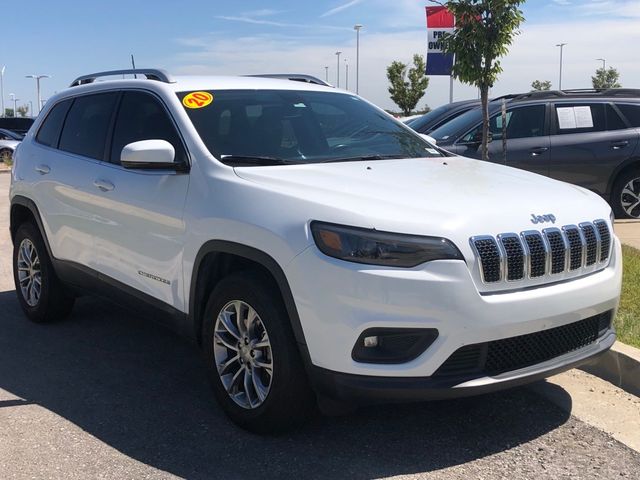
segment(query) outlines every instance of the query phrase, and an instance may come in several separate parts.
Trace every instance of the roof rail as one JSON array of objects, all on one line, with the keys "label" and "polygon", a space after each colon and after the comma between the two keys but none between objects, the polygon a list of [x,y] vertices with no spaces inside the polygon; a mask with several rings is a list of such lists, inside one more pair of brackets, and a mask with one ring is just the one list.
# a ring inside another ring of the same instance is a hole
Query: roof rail
[{"label": "roof rail", "polygon": [[328,83],[316,77],[310,75],[304,74],[255,74],[251,75],[245,75],[248,77],[258,77],[267,78],[284,79],[288,80],[314,84],[325,86],[333,86]]},{"label": "roof rail", "polygon": [[92,83],[98,78],[102,77],[120,75],[144,75],[149,80],[154,80],[166,83],[175,83],[175,81],[166,71],[159,69],[126,69],[122,70],[117,70],[94,73],[78,77],[71,83],[70,87]]},{"label": "roof rail", "polygon": [[628,97],[640,97],[640,89],[611,88],[613,89],[575,89],[559,90],[533,91],[520,94],[506,95],[500,98],[515,100],[538,99],[551,98],[591,97],[605,97],[609,96]]}]

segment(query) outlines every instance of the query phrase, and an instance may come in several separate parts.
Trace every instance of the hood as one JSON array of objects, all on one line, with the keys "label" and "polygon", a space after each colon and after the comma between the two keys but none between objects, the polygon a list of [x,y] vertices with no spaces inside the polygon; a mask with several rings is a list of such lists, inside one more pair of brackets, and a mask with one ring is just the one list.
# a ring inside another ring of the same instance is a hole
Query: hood
[{"label": "hood", "polygon": [[[283,202],[296,202],[296,210],[303,209],[309,220],[318,220],[402,233],[443,236],[452,240],[467,243],[470,236],[514,232],[580,223],[601,218],[608,220],[611,208],[600,197],[582,188],[517,169],[461,157],[444,157],[440,158],[372,161],[264,167],[239,167],[235,169],[237,175],[243,179],[260,184],[265,189],[285,196]],[[545,223],[532,223],[532,216],[548,216]],[[556,220],[553,224],[549,216]]]}]

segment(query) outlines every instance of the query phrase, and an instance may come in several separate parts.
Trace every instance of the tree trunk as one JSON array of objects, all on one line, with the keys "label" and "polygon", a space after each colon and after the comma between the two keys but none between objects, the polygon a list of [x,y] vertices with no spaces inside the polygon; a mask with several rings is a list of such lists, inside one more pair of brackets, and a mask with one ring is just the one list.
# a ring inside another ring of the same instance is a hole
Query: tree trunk
[{"label": "tree trunk", "polygon": [[486,161],[489,159],[488,145],[489,141],[489,113],[488,104],[489,86],[483,86],[480,88],[481,98],[481,104],[483,119],[482,138],[482,142],[481,146],[482,150],[482,159]]}]

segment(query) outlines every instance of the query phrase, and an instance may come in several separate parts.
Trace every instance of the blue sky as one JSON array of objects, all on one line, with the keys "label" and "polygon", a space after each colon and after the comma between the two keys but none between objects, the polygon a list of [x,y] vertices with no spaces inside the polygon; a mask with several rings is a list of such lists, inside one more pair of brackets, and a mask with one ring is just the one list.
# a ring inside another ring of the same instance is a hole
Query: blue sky
[{"label": "blue sky", "polygon": [[[350,89],[355,87],[355,34],[352,27],[357,22],[365,25],[361,37],[360,94],[386,108],[392,107],[386,89],[385,67],[393,60],[409,60],[414,52],[424,54],[426,37],[424,7],[429,1],[401,0],[335,0],[308,2],[282,0],[230,2],[196,0],[180,2],[159,0],[155,2],[112,0],[108,2],[44,1],[22,0],[9,21],[5,16],[0,66],[7,65],[4,79],[5,105],[9,106],[9,93],[15,93],[21,104],[35,100],[35,81],[23,77],[28,74],[50,74],[53,78],[42,80],[43,98],[66,87],[76,76],[89,72],[128,67],[130,53],[135,54],[137,66],[158,66],[179,74],[236,74],[284,71],[308,73],[323,77],[329,65],[329,82],[336,82],[336,50],[342,50],[341,84],[344,88],[345,59],[350,67]],[[502,62],[505,70],[493,93],[498,94],[527,90],[533,79],[548,79],[557,84],[558,53],[555,43],[566,42],[564,87],[588,87],[590,76],[598,65],[595,59],[602,57],[619,69],[625,86],[640,88],[640,0],[530,0],[523,6],[526,22],[508,57]],[[433,107],[448,101],[448,83],[447,78],[433,77],[424,102]],[[476,92],[470,87],[455,85],[455,99],[472,97]]]}]

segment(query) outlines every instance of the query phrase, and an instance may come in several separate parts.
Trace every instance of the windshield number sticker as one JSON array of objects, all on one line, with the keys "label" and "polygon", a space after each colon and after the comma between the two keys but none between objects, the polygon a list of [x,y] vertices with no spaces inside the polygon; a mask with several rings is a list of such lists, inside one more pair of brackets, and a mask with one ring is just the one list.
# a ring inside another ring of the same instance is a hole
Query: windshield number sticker
[{"label": "windshield number sticker", "polygon": [[183,99],[182,102],[184,106],[188,108],[195,109],[202,108],[207,106],[213,102],[213,95],[207,92],[203,91],[198,91],[187,94]]}]

